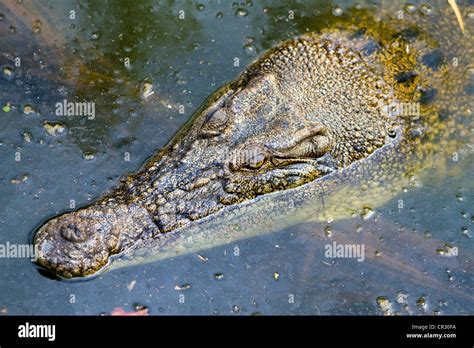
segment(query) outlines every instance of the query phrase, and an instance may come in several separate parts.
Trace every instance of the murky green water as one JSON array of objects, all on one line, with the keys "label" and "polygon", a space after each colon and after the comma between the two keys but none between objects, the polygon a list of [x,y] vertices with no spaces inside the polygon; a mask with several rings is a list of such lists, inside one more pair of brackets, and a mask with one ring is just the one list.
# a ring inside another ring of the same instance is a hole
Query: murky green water
[{"label": "murky green water", "polygon": [[[237,2],[224,1],[180,2],[124,1],[98,2],[6,1],[0,2],[0,118],[0,243],[24,244],[30,241],[32,231],[47,218],[76,206],[87,204],[113,185],[124,172],[136,170],[155,150],[165,145],[211,92],[234,78],[262,52],[283,40],[305,32],[333,26],[342,18],[367,14],[383,20],[403,14],[406,25],[411,28],[418,23],[429,30],[443,11],[451,14],[449,30],[438,35],[459,40],[459,29],[454,13],[446,11],[446,3],[385,3],[255,1]],[[85,282],[56,281],[42,276],[28,259],[0,258],[0,314],[101,314],[119,306],[129,311],[137,304],[147,306],[152,314],[382,314],[383,310],[400,314],[474,314],[473,249],[474,218],[473,157],[472,142],[459,141],[458,159],[441,168],[435,165],[427,169],[421,178],[371,214],[323,224],[305,221],[277,232],[200,252],[146,264],[117,269]],[[324,256],[324,246],[333,241],[366,245],[365,262],[348,259],[331,260]],[[65,99],[72,101],[94,101],[96,106],[94,118],[55,116],[55,104]],[[468,1],[457,1],[462,11],[467,33],[472,32],[474,24],[474,5]],[[63,124],[65,132],[49,135],[44,125],[44,121]],[[154,94],[144,97],[142,91],[146,83],[152,83]],[[473,61],[459,61],[459,69],[467,69]],[[473,95],[472,82],[466,85],[465,93]],[[448,255],[457,246],[458,255]],[[15,66],[16,58],[21,58],[20,67]],[[451,52],[442,52],[448,60]]]}]

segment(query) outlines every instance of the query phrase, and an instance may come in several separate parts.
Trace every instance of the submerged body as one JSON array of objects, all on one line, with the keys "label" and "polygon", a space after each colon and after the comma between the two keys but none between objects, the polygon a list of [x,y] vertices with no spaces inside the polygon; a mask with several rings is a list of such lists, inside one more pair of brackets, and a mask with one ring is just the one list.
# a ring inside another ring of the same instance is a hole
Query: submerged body
[{"label": "submerged body", "polygon": [[440,134],[433,126],[438,115],[436,109],[422,105],[419,115],[408,115],[398,112],[401,105],[418,105],[428,87],[421,78],[424,72],[416,57],[426,48],[412,45],[397,36],[383,45],[368,34],[356,35],[352,32],[333,32],[309,35],[285,42],[264,55],[245,70],[237,80],[217,91],[165,148],[152,157],[138,173],[126,177],[117,187],[90,206],[54,218],[40,228],[34,239],[39,251],[38,263],[61,276],[74,277],[91,275],[102,269],[113,255],[131,253],[138,248],[163,257],[210,247],[272,230],[264,221],[291,224],[293,220],[343,217],[363,207],[365,200],[386,201],[407,179],[432,150]]}]

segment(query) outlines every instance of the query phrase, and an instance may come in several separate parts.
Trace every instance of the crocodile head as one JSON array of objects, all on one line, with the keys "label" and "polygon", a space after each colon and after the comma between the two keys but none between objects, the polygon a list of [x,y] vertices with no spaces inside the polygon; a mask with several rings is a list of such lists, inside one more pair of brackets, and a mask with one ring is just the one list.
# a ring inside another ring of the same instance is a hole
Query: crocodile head
[{"label": "crocodile head", "polygon": [[[170,143],[167,147],[152,158],[139,172],[124,179],[121,185],[106,196],[117,204],[110,208],[105,198],[86,208],[52,219],[40,229],[34,241],[40,248],[39,263],[63,275],[70,276],[90,274],[106,263],[109,256],[143,238],[156,238],[191,222],[209,216],[227,206],[234,205],[261,195],[296,187],[321,178],[365,158],[388,142],[394,133],[394,122],[383,110],[391,102],[390,89],[379,73],[369,68],[362,55],[349,45],[330,38],[321,39],[302,38],[285,43],[263,56],[248,68],[239,79],[218,91],[201,109],[192,120]],[[118,210],[128,211],[131,206],[138,207],[134,213],[125,213],[127,219],[118,217]]]}]

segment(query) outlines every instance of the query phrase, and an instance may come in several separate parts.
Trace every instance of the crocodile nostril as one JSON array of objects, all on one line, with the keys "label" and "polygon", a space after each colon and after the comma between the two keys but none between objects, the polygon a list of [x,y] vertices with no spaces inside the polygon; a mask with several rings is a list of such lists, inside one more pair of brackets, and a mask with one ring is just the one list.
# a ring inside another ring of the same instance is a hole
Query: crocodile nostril
[{"label": "crocodile nostril", "polygon": [[86,240],[87,239],[87,235],[79,228],[78,228],[76,224],[72,223],[64,223],[60,228],[60,233],[63,238],[69,241],[74,242],[82,242]]}]

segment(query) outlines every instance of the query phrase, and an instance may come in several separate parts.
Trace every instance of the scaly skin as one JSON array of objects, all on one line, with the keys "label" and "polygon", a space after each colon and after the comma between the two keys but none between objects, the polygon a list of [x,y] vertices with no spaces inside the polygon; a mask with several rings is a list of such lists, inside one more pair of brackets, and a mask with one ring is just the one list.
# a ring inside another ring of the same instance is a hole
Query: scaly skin
[{"label": "scaly skin", "polygon": [[[167,146],[150,159],[139,172],[123,179],[120,185],[88,207],[56,217],[41,227],[33,240],[39,249],[38,263],[63,277],[78,277],[94,274],[108,263],[110,256],[129,251],[140,245],[154,245],[157,251],[177,252],[181,249],[195,250],[264,231],[262,223],[250,233],[238,225],[250,227],[258,220],[284,218],[289,222],[297,216],[323,215],[324,207],[321,197],[328,196],[326,204],[338,205],[337,199],[354,195],[351,190],[376,196],[394,189],[430,150],[425,133],[419,134],[414,131],[431,123],[437,112],[423,107],[426,117],[417,121],[390,114],[388,106],[394,103],[415,101],[420,98],[421,77],[404,75],[415,67],[414,53],[407,53],[405,41],[395,38],[390,45],[369,53],[364,49],[376,41],[367,34],[354,39],[353,33],[337,32],[307,35],[283,43],[262,56],[245,70],[235,81],[217,91]],[[230,214],[225,228],[213,226],[212,218],[219,217]],[[363,180],[369,171],[373,180]],[[337,189],[339,195],[327,195]]]}]

